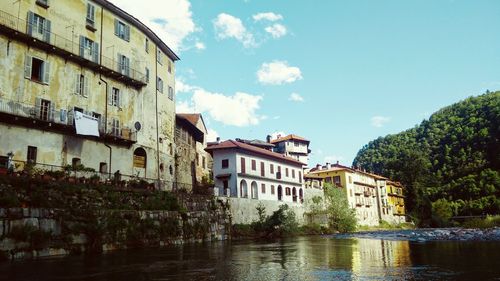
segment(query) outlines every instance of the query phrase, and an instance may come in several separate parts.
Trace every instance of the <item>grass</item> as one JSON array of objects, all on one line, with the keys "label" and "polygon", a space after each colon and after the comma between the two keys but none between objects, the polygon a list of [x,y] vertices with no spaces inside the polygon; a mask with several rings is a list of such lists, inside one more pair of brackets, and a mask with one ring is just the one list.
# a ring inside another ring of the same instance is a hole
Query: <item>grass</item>
[{"label": "grass", "polygon": [[487,216],[486,218],[482,219],[478,218],[474,219],[464,222],[461,226],[464,228],[477,228],[484,229],[496,227],[500,227],[500,215],[497,215],[493,216]]},{"label": "grass", "polygon": [[356,229],[357,232],[364,231],[368,231],[389,230],[397,230],[412,229],[416,228],[414,227],[416,226],[410,223],[406,223],[392,224],[386,221],[382,220],[378,226],[360,226],[358,225]]}]

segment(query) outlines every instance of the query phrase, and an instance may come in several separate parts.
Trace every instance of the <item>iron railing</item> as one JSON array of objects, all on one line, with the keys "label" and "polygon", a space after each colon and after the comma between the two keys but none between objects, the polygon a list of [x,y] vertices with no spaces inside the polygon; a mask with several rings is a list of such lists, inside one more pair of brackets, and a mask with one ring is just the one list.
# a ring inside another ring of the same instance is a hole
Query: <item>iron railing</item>
[{"label": "iron railing", "polygon": [[[87,61],[95,64],[139,82],[145,85],[148,82],[145,74],[135,69],[128,66],[126,70],[125,70],[117,59],[107,57],[101,54],[96,61],[93,56],[89,57],[81,54],[80,50],[81,48],[78,35],[72,33],[72,39],[68,39],[62,36],[52,32],[44,27],[40,27],[36,24],[29,23],[26,19],[19,18],[3,11],[0,11],[0,25],[12,30],[29,36],[40,41],[42,41],[56,48],[72,54]],[[43,32],[38,32],[35,30],[40,30]]]}]

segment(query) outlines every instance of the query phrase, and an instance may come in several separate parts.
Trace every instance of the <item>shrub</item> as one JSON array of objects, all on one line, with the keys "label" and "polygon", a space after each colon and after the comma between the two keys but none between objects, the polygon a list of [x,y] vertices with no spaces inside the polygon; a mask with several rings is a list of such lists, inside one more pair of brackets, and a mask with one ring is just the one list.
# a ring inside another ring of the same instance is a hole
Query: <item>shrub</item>
[{"label": "shrub", "polygon": [[348,204],[347,195],[341,188],[334,187],[330,184],[325,184],[324,189],[325,199],[327,207],[326,208],[327,214],[329,218],[329,224],[331,229],[337,231],[344,233],[345,232],[351,232],[356,229],[357,221],[356,217],[355,210],[350,208]]},{"label": "shrub", "polygon": [[432,213],[433,225],[436,226],[445,226],[449,225],[450,218],[454,215],[453,209],[453,205],[445,199],[443,198],[432,203]]},{"label": "shrub", "polygon": [[479,228],[483,229],[487,228],[500,227],[500,216],[487,216],[487,217],[483,219],[477,218],[467,221],[462,224],[462,227],[467,228]]}]

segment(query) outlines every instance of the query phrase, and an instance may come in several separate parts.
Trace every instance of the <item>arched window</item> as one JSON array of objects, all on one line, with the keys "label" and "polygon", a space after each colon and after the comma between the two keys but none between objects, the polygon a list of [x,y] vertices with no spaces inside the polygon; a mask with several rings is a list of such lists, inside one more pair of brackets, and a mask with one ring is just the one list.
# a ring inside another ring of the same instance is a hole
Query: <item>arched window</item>
[{"label": "arched window", "polygon": [[146,152],[143,148],[139,147],[134,150],[133,159],[133,165],[135,168],[139,168],[146,169],[147,157]]},{"label": "arched window", "polygon": [[248,197],[248,193],[247,188],[248,190],[247,184],[245,180],[241,180],[240,185],[240,197],[242,198],[246,198]]},{"label": "arched window", "polygon": [[281,185],[279,185],[277,189],[277,192],[278,200],[281,201],[283,196],[283,190]]},{"label": "arched window", "polygon": [[293,202],[297,202],[297,192],[295,187],[293,187],[292,192],[292,194]]},{"label": "arched window", "polygon": [[256,182],[254,180],[251,184],[251,191],[252,199],[258,199],[258,186]]},{"label": "arched window", "polygon": [[299,190],[299,199],[302,204],[303,202],[303,190],[301,187]]}]

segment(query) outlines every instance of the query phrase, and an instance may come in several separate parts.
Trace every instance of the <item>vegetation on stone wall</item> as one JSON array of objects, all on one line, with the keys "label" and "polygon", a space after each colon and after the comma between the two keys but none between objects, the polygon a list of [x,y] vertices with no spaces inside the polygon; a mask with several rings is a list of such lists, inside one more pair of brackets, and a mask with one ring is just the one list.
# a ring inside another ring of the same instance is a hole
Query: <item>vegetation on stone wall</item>
[{"label": "vegetation on stone wall", "polygon": [[233,226],[233,237],[246,237],[267,238],[271,238],[291,236],[298,234],[299,229],[295,213],[289,206],[285,204],[280,206],[278,210],[274,211],[269,217],[265,215],[266,211],[264,206],[261,204],[256,207],[259,219],[251,224],[249,225],[237,224]]},{"label": "vegetation on stone wall", "polygon": [[483,95],[470,98],[439,110],[416,127],[400,133],[379,138],[365,145],[358,153],[354,160],[353,165],[401,182],[405,185],[406,206],[413,219],[422,226],[445,224],[450,213],[444,209],[452,210],[452,215],[469,215],[500,214],[500,92],[488,92]]}]

